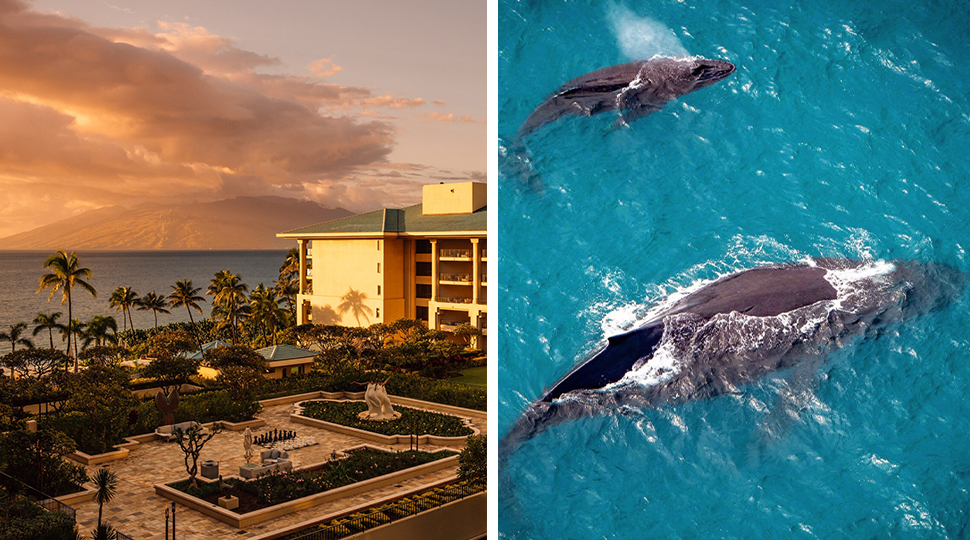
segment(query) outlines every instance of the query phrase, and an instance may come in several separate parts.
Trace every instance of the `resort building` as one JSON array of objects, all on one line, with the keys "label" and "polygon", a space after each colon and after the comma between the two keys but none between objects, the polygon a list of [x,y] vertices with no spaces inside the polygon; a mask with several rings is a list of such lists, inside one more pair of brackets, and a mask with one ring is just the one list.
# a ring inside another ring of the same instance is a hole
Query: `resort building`
[{"label": "resort building", "polygon": [[[275,379],[307,373],[311,370],[315,357],[319,352],[288,345],[276,345],[255,350],[267,361],[268,369],[264,374],[264,378]],[[198,374],[203,377],[213,379],[219,375],[219,370],[204,365],[199,367]],[[231,345],[221,341],[212,341],[202,345],[203,351],[216,347]],[[183,355],[192,359],[202,359],[203,355],[199,350]]]},{"label": "resort building", "polygon": [[[486,229],[486,183],[467,182],[423,186],[422,204],[400,209],[387,208],[280,233],[278,237],[294,239],[298,242],[301,268],[296,323],[337,324],[347,326],[367,326],[380,322],[392,322],[401,317],[422,320],[431,328],[451,332],[465,323],[486,333],[487,242]],[[472,344],[484,350],[485,338]]]}]

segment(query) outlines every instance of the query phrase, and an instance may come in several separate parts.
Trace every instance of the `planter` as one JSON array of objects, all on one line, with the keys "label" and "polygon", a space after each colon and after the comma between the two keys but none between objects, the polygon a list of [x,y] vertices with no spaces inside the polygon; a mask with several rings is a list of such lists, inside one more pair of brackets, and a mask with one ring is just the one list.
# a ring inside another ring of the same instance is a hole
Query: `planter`
[{"label": "planter", "polygon": [[[370,441],[388,445],[401,444],[409,444],[412,440],[412,435],[405,434],[401,435],[385,435],[338,424],[308,417],[302,415],[302,402],[296,405],[298,412],[291,414],[290,419],[295,422],[343,434]],[[457,447],[463,447],[466,443],[468,436],[479,435],[480,431],[472,425],[468,418],[460,418],[464,421],[466,426],[474,432],[468,435],[453,437],[448,437],[423,434],[417,437],[419,444],[429,444],[438,446]],[[347,401],[345,400],[329,400],[333,401]]]},{"label": "planter", "polygon": [[[244,528],[328,502],[393,485],[412,478],[458,465],[458,456],[452,456],[407,469],[290,501],[243,514],[238,514],[163,484],[154,484],[155,493],[197,511],[237,528]],[[315,468],[323,464],[319,463],[296,469],[297,471]],[[348,452],[360,446],[342,451]]]}]

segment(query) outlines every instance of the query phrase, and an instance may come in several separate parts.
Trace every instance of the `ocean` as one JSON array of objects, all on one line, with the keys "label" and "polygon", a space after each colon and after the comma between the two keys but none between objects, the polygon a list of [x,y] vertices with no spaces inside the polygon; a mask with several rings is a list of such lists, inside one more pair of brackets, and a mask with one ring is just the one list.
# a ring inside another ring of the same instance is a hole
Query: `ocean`
[{"label": "ocean", "polygon": [[[964,2],[841,1],[833,2],[752,1],[556,2],[499,0],[499,162],[519,151],[515,133],[532,110],[565,81],[602,67],[654,56],[696,55],[732,61],[738,70],[726,80],[677,99],[655,114],[617,127],[617,114],[562,118],[535,131],[524,140],[531,181],[520,168],[506,167],[499,173],[499,298],[498,435],[504,435],[528,406],[608,337],[638,324],[652,306],[709,280],[757,266],[827,257],[861,259],[876,267],[899,260],[940,263],[970,274],[970,79],[964,66],[970,54],[970,10]],[[553,427],[522,444],[500,464],[499,537],[512,539],[775,538],[967,538],[970,532],[970,296],[965,291],[940,309],[852,342],[826,356],[804,392],[794,392],[789,371],[772,374],[725,396],[679,404],[611,410]]]},{"label": "ocean", "polygon": [[[130,285],[140,297],[151,291],[166,297],[177,280],[188,278],[203,296],[215,273],[221,270],[228,269],[239,275],[251,290],[260,283],[271,287],[278,276],[287,251],[82,251],[77,253],[80,266],[91,269],[92,277],[88,282],[98,291],[95,299],[86,291],[76,288],[72,292],[73,315],[84,322],[99,314],[116,317],[119,331],[123,329],[121,313],[108,307],[110,296],[117,287]],[[58,291],[48,303],[49,288],[36,293],[40,277],[46,273],[44,262],[54,251],[0,251],[0,330],[9,331],[9,326],[21,321],[29,323],[40,313],[62,312],[61,322],[67,320],[67,306],[61,304],[62,292]],[[190,320],[184,307],[170,308],[171,314],[158,314],[158,325]],[[153,312],[134,310],[131,315],[136,329],[154,326]],[[49,339],[45,331],[33,337],[31,323],[26,336],[38,346],[45,346]],[[207,297],[203,315],[193,312],[193,318],[208,317],[211,309],[211,297]],[[10,351],[10,344],[0,342],[0,355]],[[55,347],[61,343],[55,334]]]}]

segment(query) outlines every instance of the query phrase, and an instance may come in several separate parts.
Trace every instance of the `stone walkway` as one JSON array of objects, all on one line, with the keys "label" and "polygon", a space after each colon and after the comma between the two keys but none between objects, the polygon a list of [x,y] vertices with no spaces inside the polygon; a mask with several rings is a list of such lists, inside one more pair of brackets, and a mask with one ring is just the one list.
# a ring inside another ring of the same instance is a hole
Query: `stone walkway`
[{"label": "stone walkway", "polygon": [[[126,459],[105,463],[118,477],[117,495],[104,508],[104,518],[119,531],[137,540],[163,540],[165,536],[165,508],[171,506],[171,501],[154,493],[153,484],[170,482],[186,478],[184,455],[177,444],[155,441],[134,447]],[[255,525],[247,529],[237,529],[186,507],[177,504],[177,539],[189,539],[249,538],[367,502],[410,490],[418,486],[445,479],[457,474],[457,466],[402,482],[394,486],[323,504]],[[333,451],[363,444],[368,441],[289,421],[294,404],[266,407],[259,416],[268,422],[265,426],[253,430],[254,435],[277,429],[295,430],[299,436],[313,436],[319,444],[290,451],[294,467],[326,461]],[[207,443],[199,459],[218,459],[222,475],[238,475],[238,467],[246,462],[243,456],[243,432],[223,431]],[[88,537],[97,524],[98,506],[93,500],[75,505],[79,532]],[[473,418],[473,424],[482,434],[486,434],[486,420]],[[408,450],[408,444],[389,446],[396,450]],[[435,451],[445,447],[421,446],[422,450]],[[89,475],[96,473],[96,467],[88,467]],[[257,460],[260,447],[254,445]]]}]

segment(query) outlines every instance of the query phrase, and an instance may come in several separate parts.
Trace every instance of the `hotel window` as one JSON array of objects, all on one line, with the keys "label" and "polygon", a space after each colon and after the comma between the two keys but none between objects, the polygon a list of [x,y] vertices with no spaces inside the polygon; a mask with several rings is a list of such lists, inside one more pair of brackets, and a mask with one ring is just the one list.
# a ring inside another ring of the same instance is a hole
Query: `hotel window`
[{"label": "hotel window", "polygon": [[377,265],[377,273],[381,273],[381,263],[378,262]]},{"label": "hotel window", "polygon": [[416,262],[416,276],[432,276],[432,262]]},{"label": "hotel window", "polygon": [[416,306],[416,318],[423,321],[427,322],[429,320],[428,315],[429,317],[429,310],[427,306]]},{"label": "hotel window", "polygon": [[428,284],[416,284],[416,297],[422,299],[430,299],[432,295],[432,286]]},{"label": "hotel window", "polygon": [[377,295],[380,296],[381,294],[381,285],[378,285],[377,288]]},{"label": "hotel window", "polygon": [[415,252],[418,254],[432,254],[432,248],[430,240],[417,240],[415,246]]},{"label": "hotel window", "polygon": [[380,318],[380,308],[376,308],[376,317],[379,318]]},{"label": "hotel window", "polygon": [[380,244],[380,240],[377,240],[377,249],[379,252],[381,248]]}]

